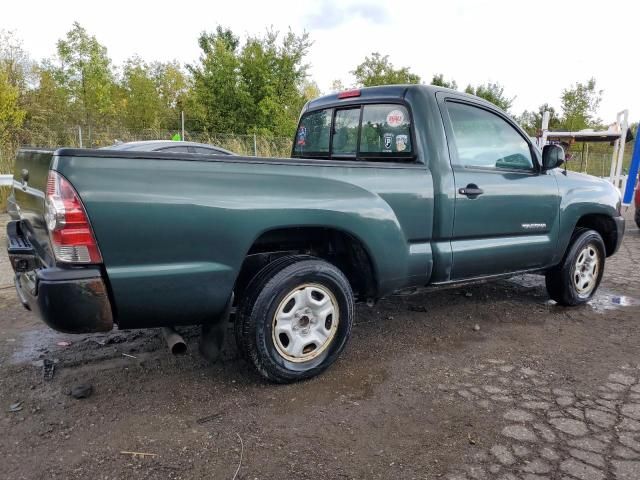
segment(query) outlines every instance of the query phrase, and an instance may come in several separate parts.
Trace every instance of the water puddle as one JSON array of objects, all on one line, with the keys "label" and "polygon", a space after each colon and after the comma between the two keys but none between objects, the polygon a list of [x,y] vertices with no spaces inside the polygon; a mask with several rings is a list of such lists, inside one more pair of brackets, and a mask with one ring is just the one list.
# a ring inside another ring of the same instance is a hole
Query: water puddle
[{"label": "water puddle", "polygon": [[603,292],[596,295],[588,304],[596,311],[603,312],[618,309],[622,307],[640,306],[640,300],[627,296],[607,292]]},{"label": "water puddle", "polygon": [[[602,292],[597,294],[592,300],[587,303],[587,305],[597,312],[602,313],[619,309],[625,307],[629,307],[640,306],[640,300],[632,297],[617,294],[609,292]],[[544,303],[551,308],[562,308],[553,300],[548,300]]]},{"label": "water puddle", "polygon": [[34,362],[41,360],[45,357],[52,354],[54,355],[66,348],[58,345],[59,342],[73,342],[72,336],[59,333],[44,327],[39,329],[28,331],[21,334],[20,343],[19,348],[14,351],[11,358],[11,363],[16,364]]}]

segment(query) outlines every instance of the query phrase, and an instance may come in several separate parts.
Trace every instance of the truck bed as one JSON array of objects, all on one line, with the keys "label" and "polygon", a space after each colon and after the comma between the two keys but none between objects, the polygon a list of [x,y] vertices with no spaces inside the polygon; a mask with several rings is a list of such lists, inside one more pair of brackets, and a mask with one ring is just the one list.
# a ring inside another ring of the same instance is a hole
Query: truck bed
[{"label": "truck bed", "polygon": [[60,149],[55,151],[23,150],[18,155],[16,171],[29,170],[27,189],[16,179],[15,199],[30,239],[46,264],[53,264],[43,220],[46,175],[49,167],[63,175],[75,188],[84,204],[104,260],[104,269],[116,321],[121,328],[203,323],[221,313],[227,303],[245,257],[259,238],[290,226],[338,229],[362,242],[374,264],[377,294],[382,295],[406,286],[427,284],[432,266],[431,252],[433,195],[432,177],[423,164],[389,164],[385,163],[219,156],[79,149]]}]

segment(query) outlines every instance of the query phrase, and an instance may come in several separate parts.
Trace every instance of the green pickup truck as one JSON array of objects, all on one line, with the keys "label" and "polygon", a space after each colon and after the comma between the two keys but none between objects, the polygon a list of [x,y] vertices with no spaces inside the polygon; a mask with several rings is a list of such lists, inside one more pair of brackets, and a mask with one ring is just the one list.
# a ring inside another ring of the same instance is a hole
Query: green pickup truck
[{"label": "green pickup truck", "polygon": [[619,192],[606,181],[557,168],[565,160],[561,147],[550,145],[540,151],[509,116],[483,99],[439,87],[407,85],[366,88],[330,95],[309,102],[302,111],[290,158],[271,158],[89,149],[21,150],[16,160],[8,247],[20,300],[57,331],[85,333],[121,329],[202,325],[205,339],[218,342],[232,313],[239,350],[264,378],[277,382],[290,382],[319,374],[337,359],[351,335],[355,302],[372,302],[400,290],[473,281],[527,272],[544,274],[550,298],[565,306],[586,303],[600,285],[606,258],[618,250],[625,229]]}]

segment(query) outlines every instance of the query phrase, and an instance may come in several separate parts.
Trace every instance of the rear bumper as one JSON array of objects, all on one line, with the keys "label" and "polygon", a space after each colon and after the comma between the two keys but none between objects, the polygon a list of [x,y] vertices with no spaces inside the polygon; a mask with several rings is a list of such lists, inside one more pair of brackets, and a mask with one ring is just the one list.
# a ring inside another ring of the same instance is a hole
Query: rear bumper
[{"label": "rear bumper", "polygon": [[9,243],[8,254],[15,273],[15,286],[19,299],[25,308],[35,311],[45,323],[55,330],[67,333],[89,333],[110,331],[114,324],[112,311],[106,286],[99,267],[86,267],[74,269],[48,268],[40,268],[41,263],[27,242],[20,235],[12,221],[7,228]]},{"label": "rear bumper", "polygon": [[53,329],[67,333],[89,333],[110,331],[113,327],[113,316],[106,288],[98,269],[64,270],[54,268],[35,271],[35,278],[29,278],[29,274],[16,274],[15,283],[18,296],[25,307],[38,313],[42,320]]}]

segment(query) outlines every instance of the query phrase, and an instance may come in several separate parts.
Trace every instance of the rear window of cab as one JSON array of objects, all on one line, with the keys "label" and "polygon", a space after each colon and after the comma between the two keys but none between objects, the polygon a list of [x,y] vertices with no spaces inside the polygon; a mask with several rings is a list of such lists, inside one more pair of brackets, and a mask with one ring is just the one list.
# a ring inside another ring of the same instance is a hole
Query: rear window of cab
[{"label": "rear window of cab", "polygon": [[300,121],[294,141],[292,158],[309,157],[314,158],[377,161],[409,160],[414,158],[414,154],[411,133],[411,122],[408,110],[405,106],[397,104],[367,104],[317,110],[304,114]]}]

